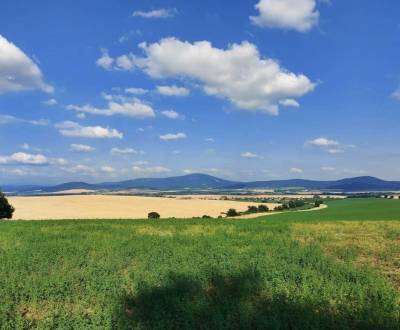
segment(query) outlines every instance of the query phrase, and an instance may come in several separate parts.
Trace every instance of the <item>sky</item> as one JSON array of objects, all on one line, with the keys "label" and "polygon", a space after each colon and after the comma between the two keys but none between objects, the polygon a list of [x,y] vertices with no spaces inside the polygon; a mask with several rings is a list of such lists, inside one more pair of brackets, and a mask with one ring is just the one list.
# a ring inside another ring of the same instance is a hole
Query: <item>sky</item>
[{"label": "sky", "polygon": [[53,184],[75,180],[91,182],[113,181],[143,177],[163,177],[201,172],[232,180],[267,180],[292,178],[331,179],[367,175],[400,181],[400,65],[400,3],[396,0],[243,0],[239,1],[217,0],[190,1],[182,0],[87,0],[81,1],[59,0],[1,0],[0,6],[0,184]]}]

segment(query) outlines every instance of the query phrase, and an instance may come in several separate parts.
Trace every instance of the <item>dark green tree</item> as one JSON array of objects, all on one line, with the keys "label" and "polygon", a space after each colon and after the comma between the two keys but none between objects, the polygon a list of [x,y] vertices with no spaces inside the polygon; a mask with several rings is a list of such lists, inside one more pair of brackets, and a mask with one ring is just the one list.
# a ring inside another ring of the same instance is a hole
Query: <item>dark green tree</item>
[{"label": "dark green tree", "polygon": [[237,210],[232,208],[230,209],[229,209],[227,213],[226,212],[227,217],[235,217],[239,215],[237,211],[235,211]]},{"label": "dark green tree", "polygon": [[262,204],[258,206],[258,212],[263,213],[268,212],[269,210],[268,206],[264,205],[262,205]]},{"label": "dark green tree", "polygon": [[248,213],[256,213],[258,212],[258,208],[255,206],[248,206],[247,214]]},{"label": "dark green tree", "polygon": [[150,212],[148,215],[148,219],[160,219],[160,214],[156,212]]},{"label": "dark green tree", "polygon": [[13,206],[9,204],[8,200],[2,192],[0,192],[0,219],[11,219],[15,210]]}]

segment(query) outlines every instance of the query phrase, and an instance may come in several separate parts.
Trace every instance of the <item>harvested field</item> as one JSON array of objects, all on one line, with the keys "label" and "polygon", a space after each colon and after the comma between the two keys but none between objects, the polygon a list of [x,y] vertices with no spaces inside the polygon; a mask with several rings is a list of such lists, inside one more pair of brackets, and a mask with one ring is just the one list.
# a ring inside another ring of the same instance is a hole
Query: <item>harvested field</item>
[{"label": "harvested field", "polygon": [[[24,197],[9,197],[11,203],[16,209],[14,219],[22,220],[73,219],[141,219],[147,218],[148,213],[154,211],[159,213],[162,218],[185,218],[200,217],[204,215],[216,217],[230,208],[234,208],[238,211],[246,211],[248,205],[259,205],[255,203],[247,203],[231,201],[210,200],[194,198],[186,200],[181,199],[154,197],[120,196],[98,195],[90,195],[86,196],[46,196]],[[278,204],[265,204],[271,209]]]}]

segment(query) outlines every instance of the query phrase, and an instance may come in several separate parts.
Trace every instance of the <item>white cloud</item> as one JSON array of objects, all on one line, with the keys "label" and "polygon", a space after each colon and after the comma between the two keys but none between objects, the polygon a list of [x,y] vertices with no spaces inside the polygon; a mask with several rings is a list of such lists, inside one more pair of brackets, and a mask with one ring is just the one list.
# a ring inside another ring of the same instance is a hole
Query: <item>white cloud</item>
[{"label": "white cloud", "polygon": [[340,145],[338,141],[330,140],[324,137],[320,137],[313,140],[308,141],[305,143],[312,146],[323,147],[332,147]]},{"label": "white cloud", "polygon": [[52,98],[50,99],[45,101],[42,103],[48,106],[54,106],[58,104],[56,103],[58,103],[56,99]]},{"label": "white cloud", "polygon": [[126,33],[119,38],[119,42],[122,43],[126,42],[130,39],[134,37],[139,37],[143,36],[143,32],[139,29],[135,29],[137,30],[132,30]]},{"label": "white cloud", "polygon": [[89,153],[95,151],[95,148],[92,147],[87,145],[79,144],[71,144],[70,146],[70,150],[74,152],[87,153]]},{"label": "white cloud", "polygon": [[214,48],[210,42],[204,41],[192,43],[184,42],[174,38],[168,38],[152,44],[143,43],[139,45],[145,53],[146,57],[140,58],[130,54],[133,64],[140,68],[152,78],[189,78],[201,83],[206,94],[228,99],[237,107],[244,110],[268,112],[272,114],[277,114],[279,110],[279,102],[300,97],[314,90],[315,86],[306,75],[292,73],[281,67],[276,60],[262,58],[256,46],[248,42],[230,45],[228,49]]},{"label": "white cloud", "polygon": [[393,98],[400,101],[400,86],[391,94],[392,98]]},{"label": "white cloud", "polygon": [[245,152],[241,154],[241,157],[245,158],[250,159],[260,158],[260,156],[254,153],[250,152]]},{"label": "white cloud", "polygon": [[34,90],[40,90],[49,93],[53,92],[54,88],[44,82],[42,73],[37,65],[20,49],[1,35],[0,36],[0,93]]},{"label": "white cloud", "polygon": [[102,49],[101,52],[102,52],[102,56],[96,61],[96,64],[106,70],[111,70],[113,66],[115,60],[111,57],[110,58],[109,53],[107,49]]},{"label": "white cloud", "polygon": [[321,170],[324,171],[330,172],[335,171],[335,168],[330,166],[325,166],[321,167]]},{"label": "white cloud", "polygon": [[316,0],[260,0],[254,7],[259,11],[259,16],[251,16],[250,19],[254,24],[261,27],[265,27],[287,29],[292,29],[301,32],[306,32],[310,30],[318,24],[320,14],[316,7],[317,5]]},{"label": "white cloud", "polygon": [[110,152],[111,155],[116,156],[123,156],[132,155],[143,154],[143,151],[138,151],[134,149],[130,148],[123,148],[125,149],[117,148],[112,148]]},{"label": "white cloud", "polygon": [[162,111],[161,114],[166,117],[170,119],[178,119],[182,117],[175,111],[171,110],[164,110],[166,111]]},{"label": "white cloud", "polygon": [[295,167],[292,168],[288,171],[291,173],[298,174],[302,174],[303,172],[303,170],[299,168]]},{"label": "white cloud", "polygon": [[157,86],[157,90],[159,94],[166,96],[178,96],[180,97],[187,96],[190,94],[190,90],[184,87],[179,87],[174,85],[172,86]]},{"label": "white cloud", "polygon": [[106,128],[99,126],[82,126],[75,122],[69,121],[65,121],[60,123],[55,125],[55,126],[63,136],[70,137],[74,137],[97,138],[101,139],[108,138],[115,138],[122,139],[124,135],[116,129]]},{"label": "white cloud", "polygon": [[133,165],[139,166],[148,165],[148,162],[146,161],[136,161],[132,163],[134,164]]},{"label": "white cloud", "polygon": [[113,167],[109,166],[102,166],[100,170],[105,173],[110,174],[114,174],[116,171]]},{"label": "white cloud", "polygon": [[286,107],[293,107],[297,108],[301,106],[300,105],[298,101],[291,99],[287,99],[279,101],[279,104]]},{"label": "white cloud", "polygon": [[318,148],[327,152],[331,154],[336,154],[343,153],[347,150],[353,148],[357,147],[356,146],[351,144],[343,144],[337,141],[328,139],[324,137],[320,137],[313,140],[306,141],[305,146],[311,147]]},{"label": "white cloud", "polygon": [[148,91],[147,89],[139,88],[126,88],[125,91],[126,93],[134,95],[143,95],[149,92]]},{"label": "white cloud", "polygon": [[367,174],[367,171],[363,170],[349,169],[345,169],[344,168],[343,173],[353,175],[363,175]]},{"label": "white cloud", "polygon": [[[138,99],[134,98],[134,99],[120,103],[114,101],[110,101],[107,108],[97,108],[91,105],[78,106],[76,105],[68,105],[66,109],[76,111],[80,113],[87,113],[95,115],[109,116],[118,115],[136,118],[142,119],[144,118],[155,117],[155,112],[152,107],[144,103]],[[103,94],[103,97],[110,100],[116,99],[116,96],[114,95]]]},{"label": "white cloud", "polygon": [[185,133],[178,133],[174,134],[168,133],[170,134],[161,135],[160,138],[161,140],[166,141],[178,140],[182,139],[186,139],[187,137]]},{"label": "white cloud", "polygon": [[33,120],[28,120],[20,118],[15,117],[10,115],[0,115],[0,125],[12,124],[21,123],[29,124],[37,126],[46,126],[50,124],[50,121],[45,119]]},{"label": "white cloud", "polygon": [[159,174],[166,174],[171,172],[172,171],[168,168],[162,166],[146,167],[137,166],[133,166],[132,169],[132,171],[138,175],[142,175]]},{"label": "white cloud", "polygon": [[49,159],[45,156],[41,154],[31,154],[23,152],[18,152],[8,156],[0,156],[0,164],[3,165],[15,164],[32,165],[45,165],[49,164]]},{"label": "white cloud", "polygon": [[97,174],[95,169],[89,166],[79,164],[71,167],[62,167],[61,169],[66,172],[74,174],[85,175],[95,175]]},{"label": "white cloud", "polygon": [[158,9],[149,11],[134,11],[132,15],[134,17],[138,17],[150,19],[148,18],[170,18],[176,16],[178,13],[177,9],[173,8],[160,8],[162,9]]},{"label": "white cloud", "polygon": [[205,141],[208,142],[214,142],[216,141],[212,138],[206,138]]}]

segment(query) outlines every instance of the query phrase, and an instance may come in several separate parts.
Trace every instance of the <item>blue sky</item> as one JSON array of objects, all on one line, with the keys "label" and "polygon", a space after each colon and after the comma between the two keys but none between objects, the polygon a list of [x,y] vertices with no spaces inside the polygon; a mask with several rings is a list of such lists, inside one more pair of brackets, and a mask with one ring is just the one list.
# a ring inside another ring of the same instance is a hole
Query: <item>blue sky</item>
[{"label": "blue sky", "polygon": [[52,0],[3,0],[0,4],[0,167],[0,182],[4,184],[37,183],[56,183],[70,180],[103,181],[142,177],[166,176],[200,172],[237,180],[263,180],[290,178],[330,179],[362,175],[373,175],[388,179],[400,179],[399,125],[400,121],[400,4],[394,0],[330,0],[296,0],[190,1],[88,0],[82,1]]}]

